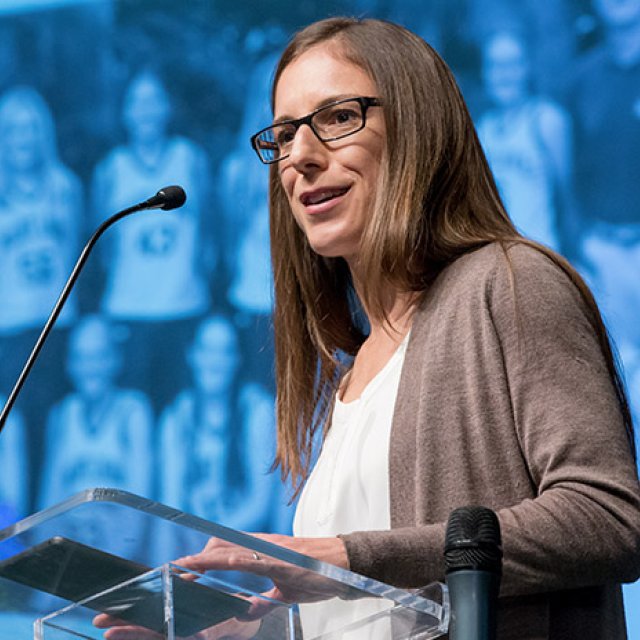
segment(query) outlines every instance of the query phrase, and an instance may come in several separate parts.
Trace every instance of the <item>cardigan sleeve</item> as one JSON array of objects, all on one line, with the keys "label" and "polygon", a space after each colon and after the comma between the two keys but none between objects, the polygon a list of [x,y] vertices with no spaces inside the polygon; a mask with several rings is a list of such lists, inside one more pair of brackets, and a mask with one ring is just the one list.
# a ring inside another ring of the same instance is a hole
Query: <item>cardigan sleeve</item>
[{"label": "cardigan sleeve", "polygon": [[[496,270],[492,301],[494,322],[501,341],[518,439],[538,496],[499,512],[505,556],[504,589],[509,592],[561,589],[635,580],[640,573],[640,493],[637,474],[615,389],[586,304],[576,285],[546,255],[516,246],[510,251],[514,279],[511,285],[506,270]],[[511,299],[517,301],[513,312],[504,312]]]},{"label": "cardigan sleeve", "polygon": [[[502,595],[515,595],[632,581],[640,575],[640,492],[637,475],[615,390],[585,301],[567,275],[547,257],[532,248],[517,245],[509,250],[509,267],[498,250],[490,278],[484,282],[489,318],[500,345],[502,366],[508,386],[517,440],[533,489],[531,498],[496,509],[501,524],[504,554]],[[445,521],[378,532],[356,532],[343,536],[352,570],[401,586],[419,586],[443,578],[443,555]]]}]

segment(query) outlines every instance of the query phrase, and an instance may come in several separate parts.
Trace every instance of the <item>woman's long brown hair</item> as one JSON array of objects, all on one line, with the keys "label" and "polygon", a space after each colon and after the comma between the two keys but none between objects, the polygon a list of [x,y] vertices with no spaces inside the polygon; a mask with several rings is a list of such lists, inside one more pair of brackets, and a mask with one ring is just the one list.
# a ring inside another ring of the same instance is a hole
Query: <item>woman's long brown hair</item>
[{"label": "woman's long brown hair", "polygon": [[[423,40],[398,25],[382,21],[334,18],[315,23],[296,34],[284,52],[275,71],[272,100],[282,71],[301,54],[322,43],[333,48],[336,56],[365,70],[374,81],[383,105],[387,136],[378,191],[359,249],[359,268],[365,288],[359,292],[366,310],[377,319],[385,319],[382,292],[389,289],[423,294],[443,268],[463,254],[491,242],[529,244],[544,253],[568,275],[585,300],[614,384],[633,449],[633,429],[629,408],[605,328],[591,292],[568,262],[547,248],[523,238],[514,227],[505,210],[469,114],[452,73],[437,53]],[[292,214],[279,178],[278,167],[272,166],[270,180],[271,244],[275,292],[275,332],[278,438],[275,465],[281,467],[283,479],[290,475],[297,493],[309,472],[314,436],[326,425],[334,394],[343,371],[341,353],[355,354],[365,338],[354,315],[350,297],[353,293],[348,266],[342,258],[324,258],[313,252]]]}]

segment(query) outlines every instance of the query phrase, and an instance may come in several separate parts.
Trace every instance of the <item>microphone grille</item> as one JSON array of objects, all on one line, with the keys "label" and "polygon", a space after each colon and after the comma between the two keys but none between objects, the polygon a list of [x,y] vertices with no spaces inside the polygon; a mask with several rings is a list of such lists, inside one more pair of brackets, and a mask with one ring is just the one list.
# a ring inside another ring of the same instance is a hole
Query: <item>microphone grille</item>
[{"label": "microphone grille", "polygon": [[486,570],[497,573],[501,573],[502,556],[500,524],[496,514],[490,509],[478,506],[456,508],[451,514],[448,521],[445,539],[445,563],[447,572],[464,569]]}]

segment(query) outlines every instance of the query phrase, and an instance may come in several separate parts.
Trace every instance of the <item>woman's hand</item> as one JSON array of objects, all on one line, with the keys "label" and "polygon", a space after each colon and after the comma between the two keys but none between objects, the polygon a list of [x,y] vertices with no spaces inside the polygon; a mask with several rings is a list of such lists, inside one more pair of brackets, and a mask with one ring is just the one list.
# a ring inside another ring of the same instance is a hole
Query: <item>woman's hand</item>
[{"label": "woman's hand", "polygon": [[[201,552],[175,560],[174,564],[200,572],[204,572],[208,570],[253,570],[249,567],[257,567],[254,556],[244,548],[217,538],[211,538]],[[341,568],[348,569],[349,565],[345,546],[342,540],[336,537],[320,538],[306,538],[275,534],[267,534],[257,533],[252,536],[324,562],[335,565]]]},{"label": "woman's hand", "polygon": [[[191,636],[186,640],[245,640],[254,636],[260,625],[259,620],[279,606],[274,601],[285,603],[312,602],[340,596],[344,591],[342,585],[313,571],[299,567],[271,557],[262,555],[235,544],[216,538],[210,538],[202,552],[175,560],[172,564],[201,573],[212,570],[222,570],[250,572],[271,579],[275,586],[260,597],[252,597],[248,599],[251,605],[247,613],[240,618],[234,618]],[[273,534],[255,534],[254,537],[331,564],[348,569],[348,560],[344,543],[338,538],[302,538]],[[106,614],[100,614],[94,618],[94,626],[108,629],[103,636],[108,640],[160,640],[163,636],[153,631],[119,620]],[[196,578],[187,572],[182,577],[188,580]]]},{"label": "woman's hand", "polygon": [[[268,598],[286,603],[318,601],[338,596],[344,591],[340,584],[311,571],[268,556],[264,556],[245,548],[218,538],[211,538],[202,551],[197,554],[177,559],[173,564],[202,573],[211,570],[229,570],[249,572],[270,578],[274,584],[274,588],[263,594]],[[331,564],[348,569],[348,560],[344,543],[338,538],[300,538],[275,534],[254,534],[254,537]],[[246,618],[255,619],[263,616],[274,607],[266,601],[255,597]]]},{"label": "woman's hand", "polygon": [[339,567],[345,569],[349,569],[349,563],[345,545],[341,539],[336,537],[314,538],[296,537],[274,534],[252,534],[253,536],[271,543],[291,550],[296,552]]}]

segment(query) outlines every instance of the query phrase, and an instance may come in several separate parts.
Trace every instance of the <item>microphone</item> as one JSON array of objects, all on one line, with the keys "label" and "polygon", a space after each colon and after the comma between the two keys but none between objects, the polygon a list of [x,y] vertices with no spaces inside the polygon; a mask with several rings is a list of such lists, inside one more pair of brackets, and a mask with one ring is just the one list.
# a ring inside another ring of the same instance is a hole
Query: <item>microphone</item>
[{"label": "microphone", "polygon": [[103,222],[93,234],[85,245],[75,265],[24,366],[0,414],[0,433],[3,428],[19,394],[49,334],[58,318],[89,256],[97,241],[108,228],[116,222],[127,216],[140,211],[154,209],[170,210],[181,207],[186,202],[186,192],[179,186],[168,186],[158,191],[155,196],[121,211],[115,214]]},{"label": "microphone", "polygon": [[450,640],[496,640],[497,604],[502,568],[502,555],[500,526],[496,514],[488,508],[476,506],[455,509],[450,515],[446,530],[445,545],[446,581],[449,591],[451,606],[451,621],[449,631]]},{"label": "microphone", "polygon": [[150,198],[139,205],[143,207],[143,209],[155,209],[159,208],[163,210],[171,210],[183,206],[186,200],[186,192],[179,186],[168,186],[158,191],[156,195]]}]

